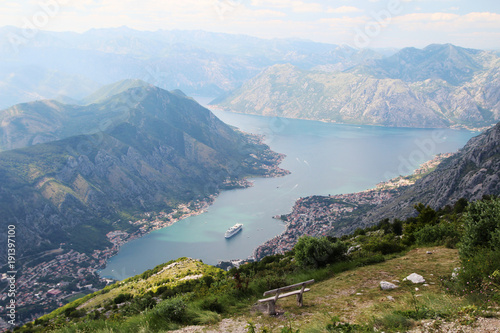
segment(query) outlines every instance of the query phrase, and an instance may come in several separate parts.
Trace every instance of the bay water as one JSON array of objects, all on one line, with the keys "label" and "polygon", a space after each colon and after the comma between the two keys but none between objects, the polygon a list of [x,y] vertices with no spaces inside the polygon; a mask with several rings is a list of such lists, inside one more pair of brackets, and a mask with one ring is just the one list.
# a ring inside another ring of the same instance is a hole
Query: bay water
[{"label": "bay water", "polygon": [[[265,141],[273,150],[288,155],[280,166],[292,172],[288,176],[276,178],[254,178],[252,188],[223,191],[206,213],[179,221],[171,226],[153,232],[123,245],[118,254],[110,259],[106,268],[100,272],[101,276],[120,280],[140,273],[172,259],[187,257],[199,259],[208,264],[216,264],[220,260],[244,259],[250,256],[256,247],[282,232],[286,226],[271,216],[289,213],[298,198],[310,195],[325,195],[357,192],[373,187],[380,182],[402,174],[408,174],[437,153],[454,152],[463,147],[469,139],[479,133],[464,130],[442,129],[420,129],[343,125],[304,120],[264,117],[212,110],[221,120],[246,132],[264,135]],[[224,232],[236,223],[243,223],[243,230],[230,239],[224,239]]]}]

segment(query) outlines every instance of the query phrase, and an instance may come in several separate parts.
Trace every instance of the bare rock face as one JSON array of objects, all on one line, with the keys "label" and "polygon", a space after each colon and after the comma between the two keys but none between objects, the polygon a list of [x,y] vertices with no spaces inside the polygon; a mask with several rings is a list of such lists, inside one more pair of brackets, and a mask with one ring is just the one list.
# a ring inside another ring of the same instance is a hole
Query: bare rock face
[{"label": "bare rock face", "polygon": [[461,198],[469,200],[477,200],[486,195],[500,195],[500,190],[500,123],[471,140],[456,154],[441,163],[433,172],[419,180],[412,186],[405,190],[401,194],[390,201],[374,209],[368,214],[360,218],[364,224],[373,224],[385,218],[398,218],[402,219],[414,215],[415,211],[414,206],[419,203],[430,206],[434,209],[438,209],[448,205],[452,205]]}]

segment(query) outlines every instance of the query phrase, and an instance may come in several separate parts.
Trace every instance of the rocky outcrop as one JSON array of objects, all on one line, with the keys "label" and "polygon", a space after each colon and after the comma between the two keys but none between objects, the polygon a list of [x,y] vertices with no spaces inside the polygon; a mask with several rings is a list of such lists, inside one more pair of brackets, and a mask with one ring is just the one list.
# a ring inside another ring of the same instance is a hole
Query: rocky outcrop
[{"label": "rocky outcrop", "polygon": [[430,206],[436,210],[447,205],[452,205],[461,198],[469,200],[477,200],[486,195],[500,195],[500,123],[492,128],[473,138],[456,154],[442,162],[433,172],[419,180],[412,186],[406,189],[399,195],[388,202],[376,208],[361,218],[364,225],[375,223],[385,218],[404,218],[415,215],[414,206],[419,203]]}]

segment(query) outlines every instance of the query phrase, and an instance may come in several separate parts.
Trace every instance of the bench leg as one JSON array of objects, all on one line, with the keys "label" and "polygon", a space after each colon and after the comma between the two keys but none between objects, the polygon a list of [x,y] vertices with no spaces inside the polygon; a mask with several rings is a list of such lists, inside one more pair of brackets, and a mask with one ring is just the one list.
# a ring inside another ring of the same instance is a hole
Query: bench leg
[{"label": "bench leg", "polygon": [[269,301],[268,304],[268,314],[270,315],[274,315],[276,314],[275,307],[275,302],[273,301]]},{"label": "bench leg", "polygon": [[297,303],[299,307],[302,307],[303,305],[303,293],[299,293],[298,295],[297,293]]}]

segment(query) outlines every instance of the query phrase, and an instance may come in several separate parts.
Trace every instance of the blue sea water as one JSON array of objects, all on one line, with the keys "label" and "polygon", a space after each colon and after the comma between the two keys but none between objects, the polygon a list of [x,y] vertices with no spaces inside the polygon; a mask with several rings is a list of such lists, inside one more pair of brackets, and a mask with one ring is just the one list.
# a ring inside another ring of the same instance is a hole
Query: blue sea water
[{"label": "blue sea water", "polygon": [[[280,166],[291,171],[290,175],[278,178],[263,178],[253,179],[254,187],[222,192],[206,213],[185,219],[173,225],[151,233],[124,245],[116,256],[110,259],[106,268],[100,272],[102,276],[120,280],[140,273],[157,265],[183,256],[201,259],[208,264],[215,264],[219,261],[250,257],[254,248],[284,231],[284,225],[271,217],[290,212],[295,200],[301,197],[317,194],[322,195],[357,192],[373,187],[380,182],[401,174],[408,174],[437,153],[454,152],[465,145],[470,138],[478,134],[467,130],[388,128],[384,127],[344,125],[310,121],[245,115],[214,110],[215,114],[223,121],[244,131],[264,135],[266,142],[273,150],[288,155]],[[224,232],[235,223],[244,223],[243,230],[230,239],[224,239]]]}]

